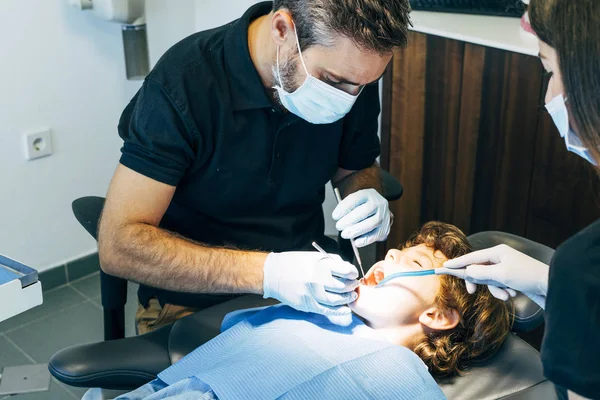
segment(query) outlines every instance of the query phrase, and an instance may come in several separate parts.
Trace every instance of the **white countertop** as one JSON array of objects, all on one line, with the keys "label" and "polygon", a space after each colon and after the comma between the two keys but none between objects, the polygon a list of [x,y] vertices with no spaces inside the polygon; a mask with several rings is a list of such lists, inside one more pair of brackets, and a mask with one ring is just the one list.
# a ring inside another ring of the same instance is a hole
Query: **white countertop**
[{"label": "white countertop", "polygon": [[516,18],[461,14],[444,13],[421,11],[413,11],[410,16],[414,26],[411,30],[418,32],[439,36],[457,40],[505,50],[533,56],[538,56],[538,43],[535,36],[524,31],[520,26],[520,19]]}]

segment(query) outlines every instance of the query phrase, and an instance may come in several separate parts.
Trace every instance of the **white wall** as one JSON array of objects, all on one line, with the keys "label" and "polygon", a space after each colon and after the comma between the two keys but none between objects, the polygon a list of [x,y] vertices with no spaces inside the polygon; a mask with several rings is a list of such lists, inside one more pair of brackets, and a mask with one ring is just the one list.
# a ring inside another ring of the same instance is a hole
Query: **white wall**
[{"label": "white wall", "polygon": [[[0,252],[29,264],[41,271],[96,251],[96,243],[79,225],[72,215],[70,203],[75,198],[88,195],[104,196],[120,154],[121,141],[116,130],[118,119],[124,107],[139,88],[140,82],[126,81],[120,25],[100,20],[88,12],[78,11],[68,6],[67,0],[1,0],[0,6]],[[166,7],[168,0],[147,0],[147,13],[151,59],[153,64],[168,47],[195,30],[194,0],[178,0],[177,7]],[[22,152],[22,133],[49,126],[52,130],[54,150],[53,156],[26,162]]]},{"label": "white wall", "polygon": [[[83,230],[72,216],[70,205],[73,199],[86,195],[104,195],[119,155],[120,142],[116,132],[117,121],[123,107],[139,87],[139,83],[125,81],[120,26],[104,22],[69,7],[66,0],[1,0],[0,5],[0,191],[0,252],[43,270],[95,251],[95,242]],[[22,150],[22,134],[40,127],[51,127],[54,138],[54,155],[33,161],[25,161]]]},{"label": "white wall", "polygon": [[197,0],[154,0],[146,0],[146,17],[148,29],[148,37],[151,65],[155,65],[158,60],[172,45],[196,31],[195,11]]},{"label": "white wall", "polygon": [[196,5],[195,12],[196,30],[200,31],[220,26],[239,18],[243,15],[245,11],[253,5],[260,2],[256,0],[195,0]]}]

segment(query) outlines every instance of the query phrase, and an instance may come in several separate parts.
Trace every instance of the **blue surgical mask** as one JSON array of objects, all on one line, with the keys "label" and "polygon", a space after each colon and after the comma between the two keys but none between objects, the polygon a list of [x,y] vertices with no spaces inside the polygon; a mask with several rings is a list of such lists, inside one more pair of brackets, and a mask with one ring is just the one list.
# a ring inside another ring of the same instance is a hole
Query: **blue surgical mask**
[{"label": "blue surgical mask", "polygon": [[280,84],[274,87],[278,92],[281,103],[287,110],[312,124],[327,124],[335,122],[341,119],[350,111],[359,95],[354,96],[335,88],[316,78],[309,74],[303,59],[298,39],[297,33],[295,30],[299,54],[305,72],[307,77],[303,84],[296,90],[292,93],[287,92],[283,87],[283,83],[280,76],[279,59],[279,47],[277,47],[277,78]]},{"label": "blue surgical mask", "polygon": [[545,107],[548,111],[560,133],[565,142],[567,150],[572,152],[578,155],[597,167],[597,165],[588,149],[582,143],[574,131],[570,128],[568,111],[566,105],[566,101],[561,93],[552,99]]}]

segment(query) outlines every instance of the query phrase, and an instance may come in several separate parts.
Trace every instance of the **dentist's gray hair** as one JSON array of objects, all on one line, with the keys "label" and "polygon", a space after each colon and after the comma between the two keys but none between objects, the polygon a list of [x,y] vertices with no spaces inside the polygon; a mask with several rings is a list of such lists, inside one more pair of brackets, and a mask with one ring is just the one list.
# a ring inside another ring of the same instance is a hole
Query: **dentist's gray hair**
[{"label": "dentist's gray hair", "polygon": [[350,39],[362,49],[383,54],[389,53],[396,47],[405,47],[408,43],[408,26],[412,25],[409,16],[411,9],[409,0],[273,0],[273,11],[285,9],[289,11],[294,21],[298,34],[301,50],[314,45],[320,45],[329,47],[335,44],[336,36],[341,35]]}]

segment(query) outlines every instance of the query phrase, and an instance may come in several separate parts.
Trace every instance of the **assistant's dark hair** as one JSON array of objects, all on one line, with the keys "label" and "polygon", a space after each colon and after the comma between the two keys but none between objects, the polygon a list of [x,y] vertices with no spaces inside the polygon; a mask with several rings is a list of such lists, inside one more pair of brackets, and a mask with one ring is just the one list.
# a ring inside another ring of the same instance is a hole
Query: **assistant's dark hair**
[{"label": "assistant's dark hair", "polygon": [[342,35],[350,39],[364,50],[373,51],[382,54],[391,52],[394,47],[405,47],[408,43],[408,27],[411,23],[409,17],[411,9],[409,0],[273,0],[273,11],[288,9],[293,19],[298,33],[300,46],[302,50],[316,44],[326,46],[331,46],[335,44],[335,35]]},{"label": "assistant's dark hair", "polygon": [[532,28],[541,40],[556,50],[559,66],[574,127],[578,136],[590,152],[595,161],[600,164],[600,0],[531,0],[529,7],[529,12]]}]

